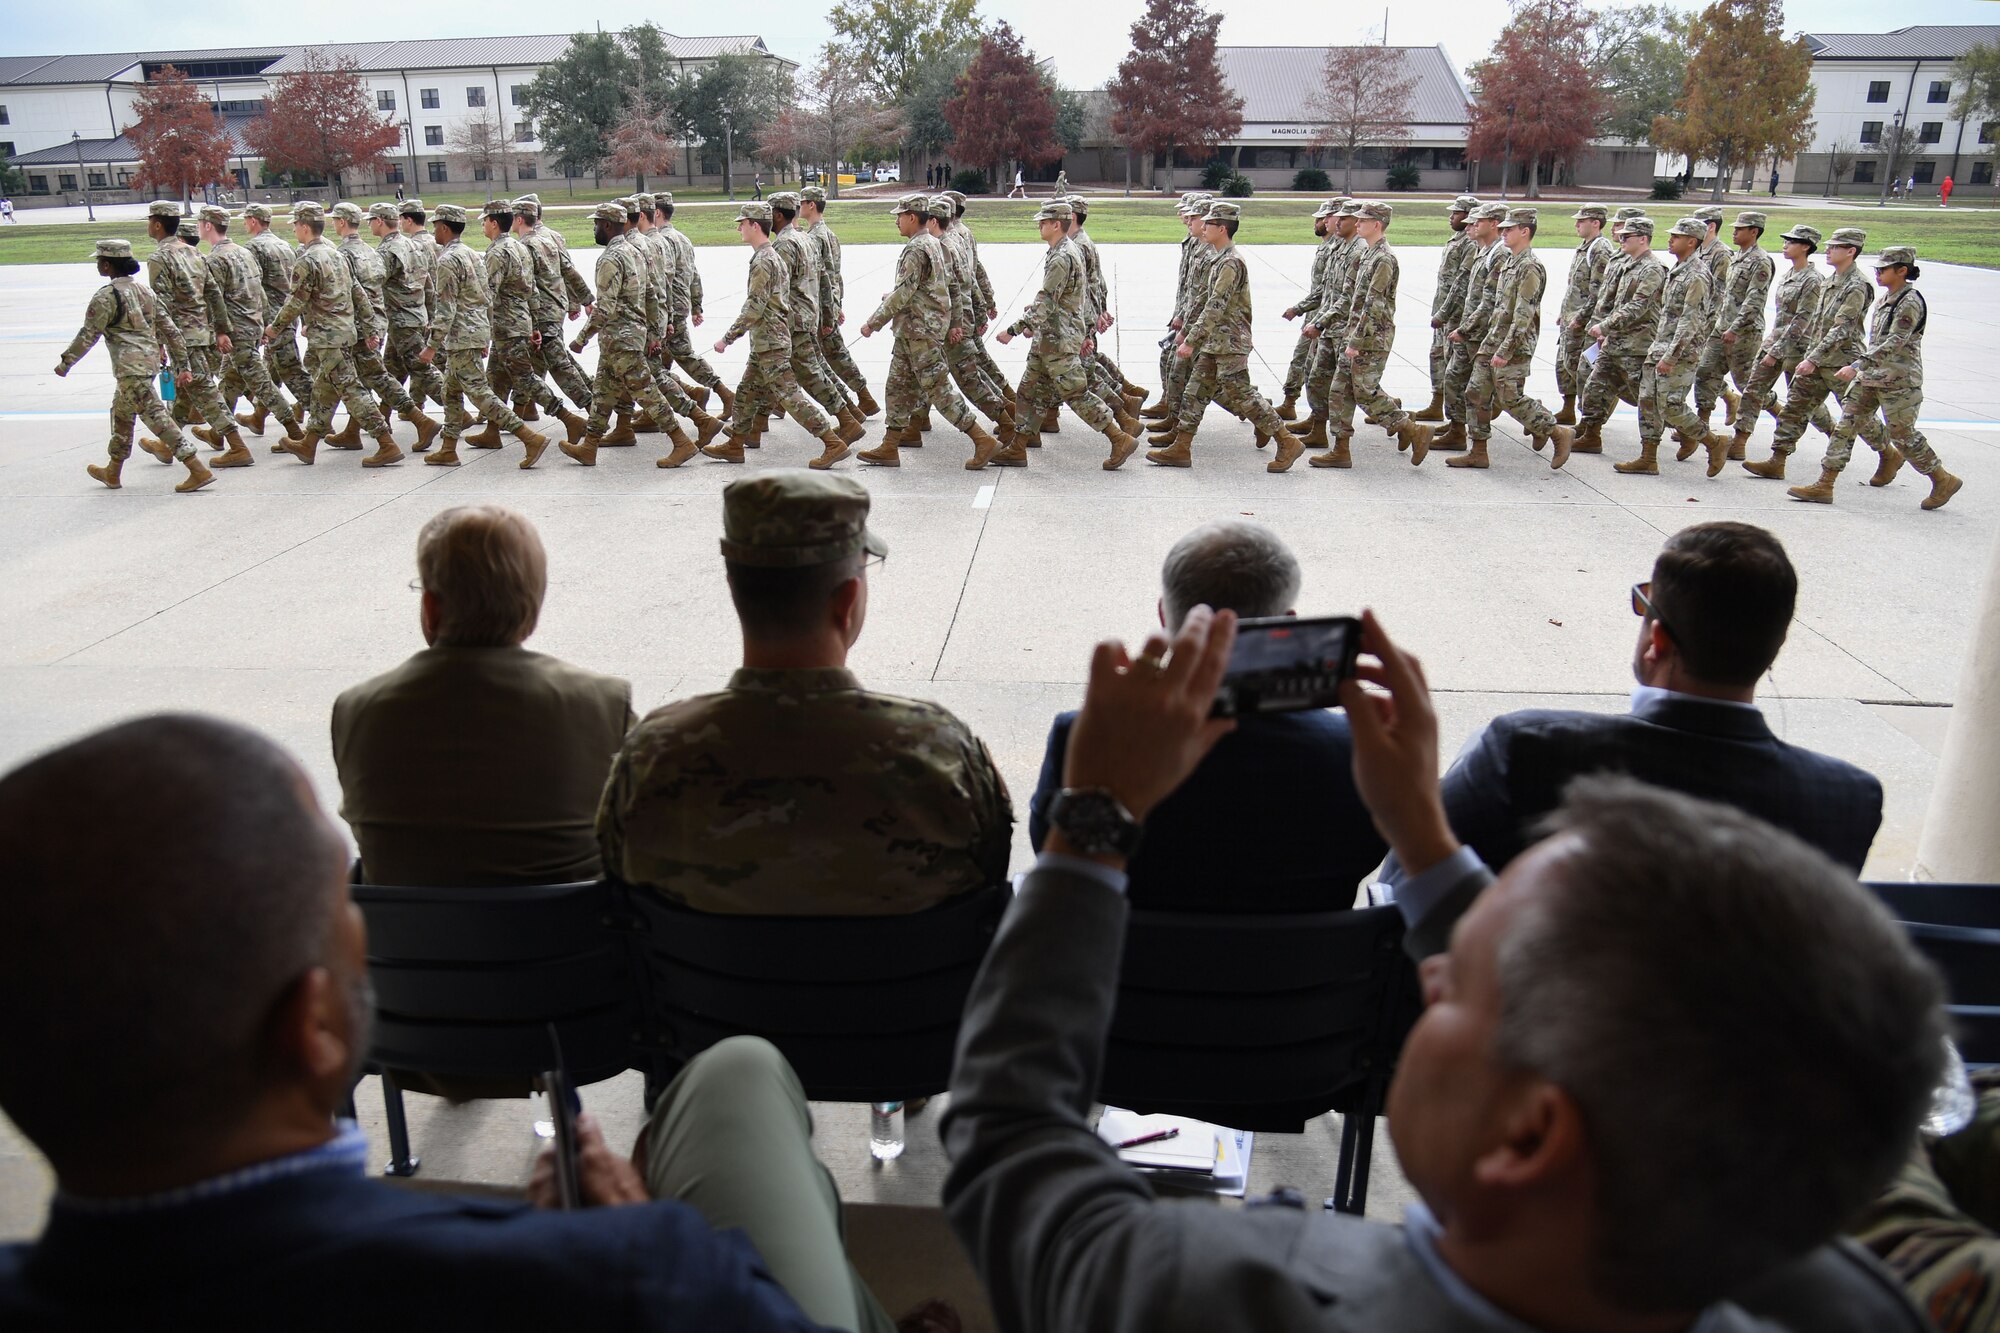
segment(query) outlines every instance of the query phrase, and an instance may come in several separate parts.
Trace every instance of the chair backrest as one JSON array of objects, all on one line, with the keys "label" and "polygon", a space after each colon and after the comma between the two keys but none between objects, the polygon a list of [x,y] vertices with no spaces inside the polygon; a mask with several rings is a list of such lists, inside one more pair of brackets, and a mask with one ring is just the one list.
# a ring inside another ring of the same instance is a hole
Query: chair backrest
[{"label": "chair backrest", "polygon": [[1964,1060],[1975,1065],[2000,1064],[2000,886],[1971,884],[1879,883],[1867,885],[1903,923],[1914,945],[1937,966],[1945,979],[1955,1039]]},{"label": "chair backrest", "polygon": [[636,961],[643,1039],[653,1049],[655,1071],[665,1073],[726,1036],[761,1035],[778,1047],[796,1071],[810,1100],[899,1102],[946,1089],[965,999],[1011,895],[1001,884],[913,914],[889,916],[789,917],[714,914],[690,911],[647,889],[625,888],[626,904],[638,927]]},{"label": "chair backrest", "polygon": [[376,992],[377,1018],[372,1061],[381,1066],[450,1076],[503,1078],[538,1074],[555,1064],[546,1027],[555,1024],[571,1081],[582,1085],[631,1068],[633,1022],[627,938],[609,883],[597,881],[553,886],[431,889],[354,884],[351,890],[367,921],[369,973]]},{"label": "chair backrest", "polygon": [[2000,884],[1950,884],[1927,882],[1872,882],[1865,886],[1882,901],[1899,921],[1978,928],[2000,929]]},{"label": "chair backrest", "polygon": [[1403,922],[1397,907],[1340,911],[1240,916],[1136,911],[1130,915],[1117,1006],[1111,1025],[1100,1101],[1134,1110],[1189,1115],[1242,1129],[1293,1132],[1326,1110],[1378,1109],[1404,1036],[1420,1008],[1414,966],[1402,950]]}]

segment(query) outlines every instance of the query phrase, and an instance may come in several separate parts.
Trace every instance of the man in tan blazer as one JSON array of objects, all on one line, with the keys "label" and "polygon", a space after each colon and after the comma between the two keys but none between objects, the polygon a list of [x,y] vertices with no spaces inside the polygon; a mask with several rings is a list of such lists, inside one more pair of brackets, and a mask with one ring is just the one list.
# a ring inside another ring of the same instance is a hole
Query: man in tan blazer
[{"label": "man in tan blazer", "polygon": [[593,821],[613,757],[634,720],[628,681],[583,670],[522,647],[536,625],[547,583],[545,551],[527,518],[497,505],[445,509],[425,525],[418,538],[422,630],[428,646],[398,666],[343,692],[332,709],[332,747],[342,789],[341,811],[358,843],[367,882],[428,887],[564,883],[597,877],[601,868]]}]

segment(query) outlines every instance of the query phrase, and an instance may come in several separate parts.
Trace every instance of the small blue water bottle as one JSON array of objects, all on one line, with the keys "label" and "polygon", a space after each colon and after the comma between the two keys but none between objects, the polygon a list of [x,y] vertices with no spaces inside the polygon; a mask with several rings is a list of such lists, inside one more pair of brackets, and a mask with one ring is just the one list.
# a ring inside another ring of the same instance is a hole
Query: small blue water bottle
[{"label": "small blue water bottle", "polygon": [[164,402],[173,402],[176,395],[176,386],[171,368],[163,367],[159,373],[159,395]]}]

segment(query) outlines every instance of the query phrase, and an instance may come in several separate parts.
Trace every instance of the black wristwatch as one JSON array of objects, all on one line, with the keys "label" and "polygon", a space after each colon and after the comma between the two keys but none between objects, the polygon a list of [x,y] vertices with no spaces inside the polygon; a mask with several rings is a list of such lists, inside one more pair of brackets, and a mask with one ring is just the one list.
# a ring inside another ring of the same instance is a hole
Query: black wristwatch
[{"label": "black wristwatch", "polygon": [[1075,850],[1086,855],[1116,855],[1129,858],[1139,845],[1143,830],[1142,824],[1111,792],[1101,788],[1066,788],[1060,791],[1051,807],[1049,817],[1052,826],[1061,831]]}]

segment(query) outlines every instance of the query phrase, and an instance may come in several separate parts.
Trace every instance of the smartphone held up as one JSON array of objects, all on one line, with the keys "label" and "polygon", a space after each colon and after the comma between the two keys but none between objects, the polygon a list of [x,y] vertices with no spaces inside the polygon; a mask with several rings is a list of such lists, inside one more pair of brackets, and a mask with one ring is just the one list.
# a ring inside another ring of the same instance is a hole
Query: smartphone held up
[{"label": "smartphone held up", "polygon": [[1349,616],[1302,618],[1285,616],[1239,620],[1227,670],[1210,715],[1222,718],[1335,707],[1341,683],[1354,675],[1361,634],[1361,621]]}]

